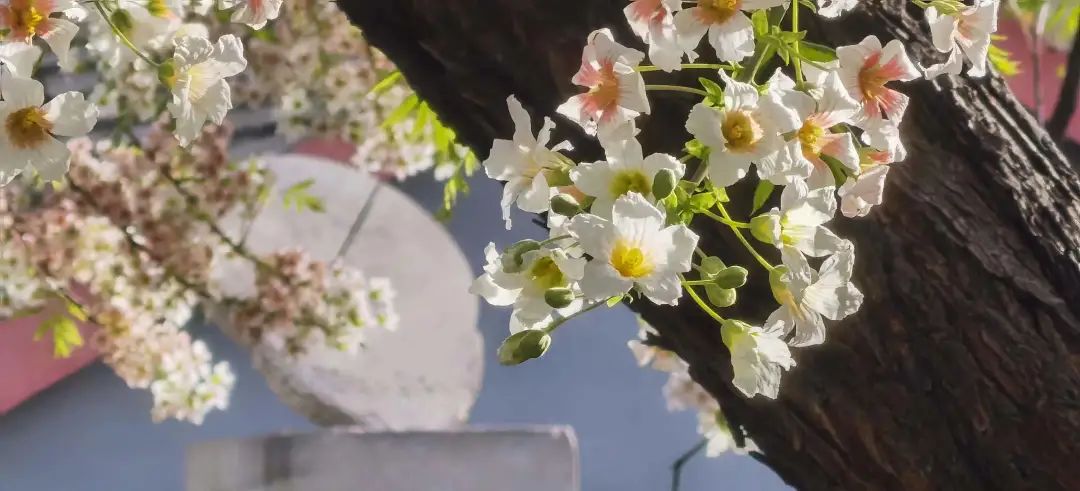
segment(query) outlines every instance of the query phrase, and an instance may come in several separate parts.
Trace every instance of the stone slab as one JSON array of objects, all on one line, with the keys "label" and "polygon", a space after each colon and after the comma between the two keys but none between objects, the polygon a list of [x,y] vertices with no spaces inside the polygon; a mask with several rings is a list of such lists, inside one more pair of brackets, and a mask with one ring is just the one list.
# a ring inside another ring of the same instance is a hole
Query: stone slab
[{"label": "stone slab", "polygon": [[576,491],[580,490],[577,442],[570,427],[538,426],[513,429],[478,429],[456,432],[357,433],[346,430],[203,443],[189,448],[187,456],[187,491]]}]

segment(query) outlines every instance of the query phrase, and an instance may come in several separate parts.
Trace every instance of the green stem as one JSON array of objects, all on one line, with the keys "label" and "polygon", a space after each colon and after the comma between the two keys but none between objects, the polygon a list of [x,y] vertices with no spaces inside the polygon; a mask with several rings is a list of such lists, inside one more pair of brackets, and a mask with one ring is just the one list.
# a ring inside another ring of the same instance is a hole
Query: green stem
[{"label": "green stem", "polygon": [[[798,85],[801,86],[806,82],[802,71],[802,57],[800,54],[800,42],[796,40],[793,47],[795,58],[794,68]],[[792,33],[797,33],[799,30],[799,0],[792,0],[792,8],[791,6],[792,16],[791,25]]]},{"label": "green stem", "polygon": [[605,301],[601,301],[594,303],[589,306],[567,316],[554,320],[553,322],[543,329],[546,333],[550,334],[567,321],[579,315],[590,311],[606,303]]},{"label": "green stem", "polygon": [[541,246],[561,240],[572,238],[572,235],[568,234],[558,236],[549,238],[540,242]]},{"label": "green stem", "polygon": [[[686,69],[715,69],[713,70],[731,69],[733,65],[727,64],[718,64],[696,63],[686,63],[681,64],[681,68]],[[661,70],[660,68],[653,65],[642,65],[635,68],[636,71],[641,72],[652,72]]]},{"label": "green stem", "polygon": [[703,438],[677,459],[676,459],[672,465],[672,480],[671,491],[679,491],[680,489],[682,469],[688,461],[698,454],[707,446],[708,440],[707,438]]},{"label": "green stem", "polygon": [[152,66],[159,68],[160,64],[152,59],[135,46],[127,37],[113,22],[108,12],[103,5],[100,0],[93,0],[93,3],[109,27],[122,43],[138,56]]},{"label": "green stem", "polygon": [[707,97],[709,94],[703,90],[689,87],[674,85],[664,85],[645,85],[646,90],[659,91],[668,91],[689,93]]},{"label": "green stem", "polygon": [[731,227],[743,229],[748,229],[752,226],[748,223],[735,221],[715,214],[707,210],[703,210],[702,213],[711,218],[717,221],[725,224]]},{"label": "green stem", "polygon": [[728,212],[722,203],[717,203],[717,207],[720,212],[725,224],[728,224],[739,240],[755,259],[760,264],[768,271],[772,271],[774,267],[758,253],[751,243],[747,239],[740,228],[733,226],[726,222],[733,222]]},{"label": "green stem", "polygon": [[706,303],[698,294],[685,278],[684,276],[680,274],[680,280],[691,297],[694,301],[702,310],[719,323],[724,323],[726,319],[719,314]]}]

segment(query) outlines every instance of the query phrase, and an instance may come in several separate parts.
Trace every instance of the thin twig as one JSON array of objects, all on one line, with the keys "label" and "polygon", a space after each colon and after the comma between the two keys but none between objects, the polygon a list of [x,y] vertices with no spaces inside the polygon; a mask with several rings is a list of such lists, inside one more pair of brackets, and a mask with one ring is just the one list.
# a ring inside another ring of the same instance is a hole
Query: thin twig
[{"label": "thin twig", "polygon": [[1034,111],[1037,121],[1043,121],[1042,105],[1041,76],[1041,37],[1038,31],[1038,19],[1031,24],[1029,32],[1031,38],[1032,48],[1032,73],[1033,75],[1032,92],[1034,103]]},{"label": "thin twig", "polygon": [[671,491],[678,491],[680,487],[682,470],[686,463],[699,453],[703,449],[705,448],[708,442],[708,438],[703,438],[672,463],[672,480]]},{"label": "thin twig", "polygon": [[1051,116],[1047,122],[1046,128],[1052,138],[1056,141],[1061,141],[1065,134],[1069,123],[1076,109],[1078,93],[1080,86],[1080,34],[1076,34],[1068,55],[1065,77],[1060,90],[1057,103]]}]

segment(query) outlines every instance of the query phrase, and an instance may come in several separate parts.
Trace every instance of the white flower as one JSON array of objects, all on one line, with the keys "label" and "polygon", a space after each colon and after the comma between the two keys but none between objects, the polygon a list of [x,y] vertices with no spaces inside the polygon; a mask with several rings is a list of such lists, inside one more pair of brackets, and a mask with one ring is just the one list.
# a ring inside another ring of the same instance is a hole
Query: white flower
[{"label": "white flower", "polygon": [[557,191],[551,187],[545,173],[565,171],[569,164],[559,151],[573,149],[568,142],[559,143],[549,150],[548,145],[554,124],[550,118],[545,118],[543,126],[537,135],[533,136],[530,116],[514,96],[510,96],[506,101],[515,126],[513,140],[495,139],[488,158],[482,163],[489,178],[506,182],[501,203],[503,216],[508,230],[511,226],[510,209],[513,203],[526,212],[541,213],[549,209],[551,199]]},{"label": "white flower", "polygon": [[615,201],[611,221],[589,213],[574,216],[569,228],[592,259],[585,267],[585,275],[581,282],[582,291],[587,298],[602,299],[625,293],[635,286],[647,297],[657,304],[676,304],[683,293],[679,274],[690,270],[693,253],[699,237],[684,225],[665,226],[665,214],[637,193],[629,193]]},{"label": "white flower", "polygon": [[709,148],[708,163],[708,175],[714,186],[727,187],[744,177],[752,162],[756,162],[758,175],[763,179],[773,180],[778,184],[787,184],[793,175],[804,178],[810,174],[810,167],[795,169],[797,163],[789,151],[785,151],[785,144],[782,134],[797,129],[801,123],[794,111],[785,107],[777,100],[778,95],[775,91],[762,96],[752,85],[736,81],[721,72],[720,76],[724,83],[724,107],[720,109],[699,104],[692,109],[685,127],[696,139]]},{"label": "white flower", "polygon": [[840,78],[850,97],[860,104],[860,109],[853,122],[861,127],[866,120],[878,120],[886,118],[894,122],[899,122],[907,106],[909,100],[907,96],[885,86],[890,81],[909,81],[919,77],[919,72],[908,57],[900,40],[892,40],[883,47],[876,36],[870,35],[858,44],[838,47],[836,51],[839,63],[839,72]]},{"label": "white flower", "polygon": [[841,199],[841,212],[848,217],[859,217],[867,215],[873,206],[881,204],[883,199],[883,193],[887,174],[889,170],[889,165],[878,165],[858,175],[848,179],[838,192]]},{"label": "white flower", "polygon": [[903,161],[906,157],[906,149],[900,138],[900,131],[897,122],[889,120],[879,119],[874,119],[863,122],[862,126],[864,131],[861,137],[862,141],[875,149],[885,152],[888,156],[888,162]]},{"label": "white flower", "polygon": [[953,15],[943,15],[933,6],[926,9],[926,18],[931,29],[933,44],[939,51],[949,53],[949,57],[946,62],[925,68],[926,78],[932,78],[945,73],[957,75],[961,72],[963,58],[966,57],[972,65],[967,74],[976,78],[985,75],[989,48],[991,43],[991,36],[997,29],[997,17],[1000,4],[999,0],[981,0]]},{"label": "white flower", "polygon": [[795,362],[786,343],[779,339],[783,332],[767,330],[736,320],[726,320],[722,326],[721,333],[724,342],[730,352],[734,375],[733,385],[749,398],[759,393],[774,400],[777,396],[782,372],[794,366]]},{"label": "white flower", "polygon": [[643,113],[648,115],[650,108],[642,76],[635,69],[644,57],[643,53],[616,43],[608,29],[602,29],[592,32],[583,51],[581,67],[572,80],[574,84],[588,88],[587,92],[572,97],[558,108],[557,112],[578,123],[591,135],[610,127],[632,119]]},{"label": "white flower", "polygon": [[0,44],[0,62],[10,75],[27,78],[30,78],[35,63],[39,60],[42,53],[41,49],[33,45],[19,42],[8,43]]},{"label": "white flower", "polygon": [[665,398],[668,411],[677,411],[689,409],[694,409],[700,412],[714,412],[719,410],[719,406],[715,399],[702,387],[691,378],[688,372],[684,370],[670,373],[669,377],[662,389]]},{"label": "white flower", "polygon": [[53,17],[54,12],[77,18],[85,12],[74,0],[9,0],[0,6],[0,29],[6,30],[5,40],[29,43],[36,37],[43,39],[57,57],[59,66],[64,70],[74,70],[75,59],[70,56],[70,45],[78,30],[78,26],[69,20],[59,17]]},{"label": "white flower", "polygon": [[707,457],[716,457],[729,451],[741,455],[757,450],[757,446],[748,438],[744,440],[745,447],[738,447],[726,419],[721,411],[702,411],[698,413],[698,433],[707,440],[705,452]]},{"label": "white flower", "polygon": [[770,315],[763,328],[768,332],[786,333],[794,330],[794,337],[788,342],[793,347],[821,344],[825,338],[825,327],[823,317],[833,320],[839,320],[857,311],[863,301],[863,295],[850,281],[854,259],[854,248],[850,245],[823,261],[818,271],[812,270],[803,255],[794,249],[782,249],[783,262],[787,269],[777,278],[771,279],[774,295],[781,306]]},{"label": "white flower", "polygon": [[697,0],[697,6],[681,10],[675,17],[675,24],[683,49],[690,52],[695,51],[703,36],[707,33],[709,42],[720,61],[740,61],[754,52],[754,34],[751,19],[743,12],[774,7],[784,4],[787,0]]},{"label": "white flower", "polygon": [[656,202],[652,190],[655,177],[661,170],[669,170],[674,173],[676,182],[684,175],[685,165],[670,155],[656,153],[644,158],[641,144],[631,135],[626,139],[601,139],[606,154],[607,160],[590,163],[582,163],[571,172],[571,178],[578,189],[586,195],[596,197],[590,208],[591,213],[606,218],[610,217],[615,200],[628,193],[639,193],[651,202]]},{"label": "white flower", "polygon": [[[656,66],[668,72],[680,69],[684,52],[679,42],[674,23],[674,13],[682,9],[681,0],[632,0],[630,4],[623,10],[633,32],[649,45],[649,59]],[[696,54],[691,51],[691,60],[696,59]]]},{"label": "white flower", "polygon": [[835,18],[840,16],[841,14],[854,8],[858,5],[859,0],[817,0],[818,8],[817,13],[821,16],[827,18]]},{"label": "white flower", "polygon": [[278,17],[283,0],[220,0],[219,6],[222,10],[226,10],[236,8],[231,17],[231,21],[235,23],[242,23],[250,26],[254,29],[262,29],[268,20],[272,20]]},{"label": "white flower", "polygon": [[56,139],[57,136],[70,137],[85,135],[96,124],[98,111],[95,105],[86,101],[80,92],[67,92],[59,95],[44,105],[44,88],[40,82],[28,78],[0,76],[0,86],[5,100],[0,101],[0,154],[4,155],[0,165],[0,185],[5,184],[27,167],[34,167],[43,179],[55,181],[62,179],[67,168],[70,152],[64,143]]},{"label": "white flower", "polygon": [[194,139],[208,120],[219,125],[232,107],[230,88],[224,79],[241,73],[246,67],[241,41],[235,35],[223,35],[216,44],[212,44],[206,39],[198,37],[183,37],[174,41],[175,51],[172,61],[175,74],[168,82],[172,92],[172,100],[168,105],[168,110],[176,119],[176,137],[185,146]]},{"label": "white flower", "polygon": [[509,272],[504,269],[502,258],[492,243],[485,248],[487,263],[484,269],[485,273],[475,280],[470,288],[470,292],[481,296],[492,305],[501,306],[514,305],[511,330],[515,332],[522,329],[547,324],[553,311],[566,315],[580,309],[582,304],[579,298],[566,307],[556,309],[546,302],[545,293],[552,288],[565,288],[580,297],[580,290],[576,283],[583,277],[586,260],[580,257],[571,257],[566,251],[556,248],[542,247],[521,254],[521,266],[515,271]]},{"label": "white flower", "polygon": [[685,372],[689,367],[676,353],[654,346],[645,344],[649,334],[655,335],[656,331],[639,316],[638,320],[639,326],[638,338],[627,342],[628,347],[632,352],[639,367],[649,366],[655,370],[671,373],[678,372]]},{"label": "white flower", "polygon": [[831,131],[833,127],[849,121],[858,109],[858,104],[848,96],[835,70],[820,74],[821,82],[816,98],[795,89],[794,83],[789,77],[778,72],[769,90],[778,90],[782,102],[796,112],[801,123],[795,134],[798,147],[794,157],[805,162],[799,166],[813,168],[807,181],[811,189],[837,185],[831,169],[824,159],[829,158],[836,160],[853,172],[858,170],[858,154],[851,134],[847,132],[836,133]]},{"label": "white flower", "polygon": [[834,197],[835,188],[830,186],[811,190],[801,181],[785,187],[781,195],[781,206],[753,219],[754,236],[779,248],[791,247],[809,256],[819,257],[831,254],[845,246],[845,242],[823,225],[835,216],[836,204]]}]

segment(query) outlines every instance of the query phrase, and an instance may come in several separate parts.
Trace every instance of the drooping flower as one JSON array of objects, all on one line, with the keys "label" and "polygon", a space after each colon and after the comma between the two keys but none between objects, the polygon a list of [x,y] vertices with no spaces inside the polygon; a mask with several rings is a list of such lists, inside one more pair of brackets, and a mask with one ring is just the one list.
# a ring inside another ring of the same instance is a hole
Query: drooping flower
[{"label": "drooping flower", "polygon": [[82,93],[68,92],[59,95],[44,105],[44,89],[41,83],[32,79],[12,76],[0,78],[4,100],[0,103],[0,153],[4,156],[0,164],[0,185],[6,184],[15,176],[27,168],[34,168],[43,179],[54,181],[62,179],[67,168],[70,152],[65,144],[55,137],[79,137],[89,132],[96,123],[98,111],[95,105],[86,101]]},{"label": "drooping flower", "polygon": [[0,6],[0,29],[7,31],[3,36],[5,41],[16,41],[30,43],[36,37],[43,39],[56,56],[60,67],[65,70],[73,70],[75,61],[70,55],[70,45],[78,30],[78,25],[60,16],[81,16],[83,10],[74,0],[11,0]]},{"label": "drooping flower", "polygon": [[[681,179],[685,171],[685,165],[670,155],[657,153],[644,157],[641,145],[632,134],[625,134],[617,138],[601,138],[606,154],[607,160],[589,163],[582,163],[571,172],[571,178],[578,189],[586,195],[596,197],[590,208],[591,213],[605,218],[610,217],[611,211],[616,199],[629,193],[638,193],[651,202],[655,202],[652,187],[657,174],[665,169],[674,175],[675,182]],[[613,130],[624,134],[626,130]]]},{"label": "drooping flower", "polygon": [[835,188],[831,186],[809,190],[805,182],[797,182],[785,187],[781,195],[780,208],[774,208],[752,220],[754,236],[781,249],[789,247],[809,256],[820,257],[834,253],[848,244],[823,225],[834,217],[836,209]]},{"label": "drooping flower", "polygon": [[708,175],[713,184],[719,187],[729,186],[744,177],[752,162],[756,163],[759,177],[785,185],[795,177],[806,178],[810,173],[810,167],[795,160],[790,152],[784,151],[785,143],[782,134],[793,131],[801,124],[795,112],[781,104],[775,91],[761,96],[752,85],[736,81],[721,72],[720,76],[724,83],[724,107],[719,109],[699,103],[692,109],[685,127],[696,139],[709,148],[708,161]]},{"label": "drooping flower", "polygon": [[908,57],[900,40],[893,39],[883,47],[876,36],[870,35],[858,44],[838,47],[836,51],[839,63],[839,76],[850,97],[860,104],[860,109],[853,122],[861,127],[866,120],[879,120],[885,118],[899,123],[910,99],[905,95],[886,86],[891,81],[909,81],[919,77],[920,73]]},{"label": "drooping flower", "polygon": [[958,75],[961,71],[964,57],[968,59],[972,65],[967,74],[973,77],[980,77],[985,75],[991,36],[997,29],[997,17],[1000,4],[999,0],[979,0],[973,5],[951,15],[942,14],[938,9],[932,6],[926,9],[926,19],[930,26],[934,47],[942,52],[949,53],[949,57],[946,62],[926,67],[925,72],[928,79],[944,74]]},{"label": "drooping flower", "polygon": [[602,299],[625,293],[635,287],[655,303],[672,305],[677,303],[683,292],[678,273],[689,271],[698,236],[685,225],[665,226],[665,213],[652,205],[641,194],[629,193],[616,200],[610,220],[591,214],[582,214],[574,217],[569,228],[592,259],[585,267],[585,275],[581,282],[582,291],[587,298]]},{"label": "drooping flower", "polygon": [[837,185],[826,158],[833,159],[852,171],[858,171],[858,156],[851,133],[831,131],[834,127],[850,120],[858,109],[858,104],[847,95],[835,71],[822,73],[819,94],[816,98],[795,89],[795,84],[789,77],[778,72],[770,86],[770,90],[780,90],[782,102],[796,112],[801,123],[794,136],[799,146],[795,157],[813,169],[807,181],[811,189]]},{"label": "drooping flower", "polygon": [[848,217],[857,217],[866,216],[873,206],[881,204],[883,200],[883,193],[889,166],[884,164],[878,164],[863,170],[859,175],[851,177],[840,188],[838,192],[841,200],[841,212]]},{"label": "drooping flower", "polygon": [[732,433],[729,425],[721,410],[714,411],[699,411],[698,416],[698,433],[707,440],[705,451],[707,457],[716,457],[729,451],[742,456],[758,449],[755,443],[748,438],[744,439],[745,447],[739,447]]},{"label": "drooping flower", "polygon": [[688,369],[688,365],[678,355],[671,351],[645,343],[650,334],[655,336],[657,331],[638,316],[639,330],[637,339],[632,340],[627,343],[636,360],[639,367],[650,366],[652,369],[669,373],[684,372]]},{"label": "drooping flower", "polygon": [[[549,118],[545,118],[544,123],[538,134],[534,137],[529,114],[512,94],[506,101],[515,127],[513,140],[496,139],[489,154],[483,165],[489,178],[507,182],[501,202],[503,216],[507,229],[511,227],[510,208],[514,203],[525,212],[542,213],[549,209],[551,199],[557,190],[551,185],[557,184],[556,174],[564,174],[570,164],[559,152],[573,148],[568,142],[561,142],[549,149],[550,136],[555,123]],[[547,174],[552,174],[553,179],[548,179]]]},{"label": "drooping flower", "polygon": [[565,315],[581,309],[582,302],[578,298],[559,308],[551,306],[544,295],[551,289],[566,289],[575,297],[580,297],[580,289],[577,283],[583,277],[586,259],[572,256],[562,249],[543,246],[521,253],[514,268],[508,271],[505,266],[505,259],[496,249],[493,243],[484,248],[487,264],[484,269],[485,273],[476,279],[470,288],[470,292],[484,297],[490,304],[498,306],[512,305],[514,309],[510,329],[515,332],[540,325],[545,325],[550,321],[552,312],[556,311]]},{"label": "drooping flower", "polygon": [[231,21],[235,23],[241,23],[249,25],[254,29],[262,29],[269,20],[273,20],[278,17],[283,0],[219,0],[219,7],[223,10],[235,9],[232,14]]},{"label": "drooping flower", "polygon": [[707,34],[710,45],[714,48],[718,59],[722,61],[740,61],[754,52],[754,35],[752,22],[744,12],[774,7],[784,4],[787,0],[697,0],[697,5],[683,10],[675,15],[675,24],[683,49],[689,52],[695,51],[702,38]]},{"label": "drooping flower", "polygon": [[[682,9],[681,0],[632,0],[630,4],[623,10],[633,32],[649,45],[649,60],[658,67],[668,72],[680,69],[684,51],[681,47],[676,31],[674,21],[674,13]],[[691,61],[697,56],[691,50],[690,55]]]},{"label": "drooping flower", "polygon": [[581,125],[590,135],[623,122],[632,120],[640,114],[649,114],[650,108],[642,76],[635,69],[644,58],[642,52],[617,44],[608,28],[592,32],[583,51],[581,67],[571,80],[574,84],[588,88],[587,92],[574,96],[558,107],[557,112]]},{"label": "drooping flower", "polygon": [[219,125],[232,105],[230,87],[224,79],[241,73],[246,66],[242,42],[235,35],[224,35],[219,38],[216,44],[211,44],[208,39],[197,37],[184,37],[174,40],[175,52],[171,62],[172,73],[163,76],[172,93],[172,98],[167,108],[176,120],[176,136],[182,145],[187,145],[196,137],[207,120]]},{"label": "drooping flower", "polygon": [[782,333],[795,332],[788,344],[798,347],[819,344],[824,341],[826,332],[823,318],[839,320],[857,311],[863,301],[863,295],[850,281],[854,260],[854,247],[849,245],[825,260],[816,272],[812,269],[803,255],[794,249],[782,249],[784,268],[773,275],[770,281],[775,299],[780,303],[780,307],[769,316],[764,326],[765,331]]},{"label": "drooping flower", "polygon": [[773,399],[777,397],[783,370],[789,369],[795,365],[787,344],[778,337],[784,332],[765,329],[736,320],[730,319],[725,321],[721,329],[722,338],[730,352],[734,375],[732,384],[748,398],[760,394]]}]

